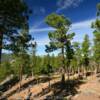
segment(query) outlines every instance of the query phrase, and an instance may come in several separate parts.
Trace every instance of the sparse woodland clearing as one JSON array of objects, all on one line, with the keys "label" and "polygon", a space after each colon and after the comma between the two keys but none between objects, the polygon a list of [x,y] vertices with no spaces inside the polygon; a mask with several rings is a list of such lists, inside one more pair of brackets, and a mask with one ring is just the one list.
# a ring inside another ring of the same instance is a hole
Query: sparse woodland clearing
[{"label": "sparse woodland clearing", "polygon": [[[37,0],[0,0],[0,100],[100,100],[100,3],[96,0]],[[92,14],[90,10],[93,10],[93,16]],[[83,6],[79,6],[80,2]],[[67,16],[67,10],[69,13]],[[36,4],[38,6],[35,8]],[[87,19],[86,21],[83,19]]]}]

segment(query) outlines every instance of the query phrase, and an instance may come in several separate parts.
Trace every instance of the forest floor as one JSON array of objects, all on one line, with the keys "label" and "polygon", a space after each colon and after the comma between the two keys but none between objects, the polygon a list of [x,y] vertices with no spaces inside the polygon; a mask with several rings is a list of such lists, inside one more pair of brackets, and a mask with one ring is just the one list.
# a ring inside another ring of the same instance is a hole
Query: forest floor
[{"label": "forest floor", "polygon": [[[70,92],[70,94],[65,95],[66,99],[68,97],[70,98],[64,100],[99,100],[100,100],[100,76],[99,74],[97,75],[93,75],[88,77],[86,81],[85,79],[85,82],[79,85],[77,86],[79,87],[75,87],[70,90],[74,90]],[[29,90],[32,94],[31,97],[34,98],[30,100],[44,100],[48,95],[48,97],[52,96],[54,92],[51,89],[49,92],[48,87],[49,82],[48,81],[46,82],[42,82],[38,84],[32,85],[26,88],[19,92],[17,92],[12,95],[7,99],[10,100],[25,100],[25,99],[29,93]],[[60,75],[56,75],[56,78],[55,78],[50,81],[52,87],[52,85],[53,85],[57,86],[61,79]],[[60,96],[61,93],[63,94],[67,91],[65,91],[64,90],[60,92],[60,94],[56,94],[58,95],[58,98],[62,96]],[[64,99],[54,99],[57,100],[62,100]],[[52,99],[45,99],[48,100],[54,100]],[[78,77],[76,76],[78,75],[74,76],[74,78]],[[74,95],[71,95],[71,93],[74,93]],[[55,88],[57,89],[60,87]],[[15,87],[14,85],[13,89]],[[71,78],[73,78],[72,76]],[[67,77],[66,78],[67,80]]]},{"label": "forest floor", "polygon": [[[49,82],[48,81],[46,82],[41,82],[38,84],[32,85],[26,88],[19,92],[17,92],[9,97],[8,100],[24,100],[27,96],[29,93],[29,88],[32,94],[31,98],[32,97],[34,97],[34,100],[44,100],[45,98],[46,97],[53,94],[53,93],[52,89],[50,92],[48,88]],[[51,79],[50,84],[52,85],[56,85],[57,82],[57,84],[60,83],[61,79],[61,75],[59,74],[60,75],[56,75],[52,76],[56,78]],[[73,78],[78,76],[76,75],[74,75]],[[67,74],[66,76],[66,81],[67,79]],[[15,87],[14,85],[13,89]]]},{"label": "forest floor", "polygon": [[95,75],[88,77],[86,84],[84,84],[80,85],[79,90],[78,89],[79,93],[75,95],[72,99],[73,100],[100,100],[100,74],[96,75]]}]

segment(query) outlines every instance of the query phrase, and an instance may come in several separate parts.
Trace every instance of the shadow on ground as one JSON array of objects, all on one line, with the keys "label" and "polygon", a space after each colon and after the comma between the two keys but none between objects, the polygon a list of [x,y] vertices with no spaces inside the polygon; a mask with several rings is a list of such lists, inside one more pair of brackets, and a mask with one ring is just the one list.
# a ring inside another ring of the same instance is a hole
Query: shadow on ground
[{"label": "shadow on ground", "polygon": [[61,82],[58,82],[52,85],[51,86],[50,90],[48,86],[46,89],[42,90],[43,91],[39,93],[35,96],[39,97],[38,96],[40,97],[45,95],[51,91],[52,91],[52,94],[47,96],[46,96],[45,100],[57,100],[55,99],[60,100],[64,99],[64,97],[71,96],[73,96],[78,93],[77,89],[78,89],[80,85],[86,83],[82,80],[76,79],[72,80],[68,80],[64,83],[66,84],[62,86]]}]

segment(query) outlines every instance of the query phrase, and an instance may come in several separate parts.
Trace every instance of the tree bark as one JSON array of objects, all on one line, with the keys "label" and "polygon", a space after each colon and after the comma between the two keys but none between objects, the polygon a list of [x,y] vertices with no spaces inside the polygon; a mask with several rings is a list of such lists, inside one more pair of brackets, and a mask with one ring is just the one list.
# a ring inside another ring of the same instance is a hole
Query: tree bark
[{"label": "tree bark", "polygon": [[31,73],[32,79],[34,75],[33,72],[33,63],[31,66]]},{"label": "tree bark", "polygon": [[0,32],[0,63],[1,65],[2,53],[2,48],[3,36],[3,32]]},{"label": "tree bark", "polygon": [[51,81],[50,83],[51,78],[49,74],[48,78],[49,76],[49,84],[48,88],[49,86],[49,90],[51,90]]},{"label": "tree bark", "polygon": [[21,89],[21,85],[22,77],[23,70],[23,66],[21,65],[20,73],[19,78],[20,79],[19,90]]},{"label": "tree bark", "polygon": [[68,79],[67,79],[69,82],[70,78],[70,69],[68,64],[67,68],[68,66],[67,71],[68,75]]},{"label": "tree bark", "polygon": [[62,72],[62,76],[61,83],[63,87],[65,84],[65,70],[64,57],[64,47],[61,48],[62,56],[62,68],[63,68]]}]

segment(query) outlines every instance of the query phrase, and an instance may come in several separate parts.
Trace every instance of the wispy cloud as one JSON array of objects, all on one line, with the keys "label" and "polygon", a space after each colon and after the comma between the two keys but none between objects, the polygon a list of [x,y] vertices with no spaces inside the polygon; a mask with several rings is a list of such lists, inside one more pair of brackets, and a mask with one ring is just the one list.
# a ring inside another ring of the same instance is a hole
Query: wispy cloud
[{"label": "wispy cloud", "polygon": [[31,44],[31,43],[34,44],[36,42],[38,46],[44,46],[50,42],[48,41],[50,41],[48,37],[44,37],[44,38],[32,40],[28,43]]},{"label": "wispy cloud", "polygon": [[[72,24],[72,28],[71,26],[70,31],[72,30],[72,31],[76,30],[80,30],[84,28],[91,28],[91,24],[94,20],[95,22],[95,19],[89,19],[91,20],[87,20],[79,22]],[[34,33],[37,32],[35,33],[42,32],[46,32],[55,30],[55,29],[50,27],[42,28],[35,28],[33,26],[30,30],[30,33]]]},{"label": "wispy cloud", "polygon": [[84,0],[58,0],[57,4],[58,8],[56,11],[57,13],[61,11],[70,7],[75,7],[79,6],[79,4]]},{"label": "wispy cloud", "polygon": [[[79,4],[84,0],[58,0],[57,5],[58,7],[56,11],[55,12],[59,13],[59,12],[72,6],[75,7],[79,6]],[[46,9],[43,7],[34,7],[33,14],[37,15],[40,14],[45,14],[46,13]],[[45,20],[42,20],[40,21],[33,26],[32,28],[34,29],[39,27],[44,21]],[[36,29],[35,31],[37,31]],[[41,29],[41,31],[42,31],[42,30]]]},{"label": "wispy cloud", "polygon": [[47,38],[42,38],[44,39],[37,40],[38,47],[39,46],[44,46],[49,43],[50,40]]},{"label": "wispy cloud", "polygon": [[30,33],[34,33],[37,32],[35,33],[42,32],[47,32],[45,31],[49,32],[47,31],[52,31],[56,29],[49,27],[45,28],[39,28],[35,29],[33,28],[30,29]]},{"label": "wispy cloud", "polygon": [[91,23],[95,21],[95,17],[94,19],[90,19],[88,20],[82,21],[72,24],[71,30],[76,30],[86,28],[91,28]]},{"label": "wispy cloud", "polygon": [[[87,20],[79,22],[72,24],[72,26],[70,30],[69,29],[69,34],[71,32],[75,32],[76,34],[73,40],[73,43],[75,41],[82,42],[83,40],[83,36],[84,38],[85,33],[88,33],[90,37],[91,42],[92,41],[92,37],[93,38],[91,33],[94,31],[91,29],[91,24],[94,20],[95,22],[95,18],[93,19]],[[36,53],[43,55],[41,54],[45,54],[45,45],[50,43],[48,42],[50,41],[48,37],[49,36],[45,36],[42,38],[38,38],[38,36],[35,40],[37,43],[38,48],[37,46],[38,52]],[[48,27],[46,28],[33,29],[29,30],[34,33],[35,36],[35,32],[36,33],[40,32],[38,33],[47,32],[48,33],[50,31],[56,30],[55,29]]]},{"label": "wispy cloud", "polygon": [[[58,7],[56,11],[54,12],[58,12],[57,13],[72,6],[75,7],[79,6],[79,4],[84,0],[58,0],[57,5]],[[33,26],[31,27],[34,29],[31,29],[31,33],[32,31],[37,32],[46,31],[50,30],[50,28],[48,29],[49,28],[39,29],[40,30],[36,29],[42,24],[43,24],[44,20],[42,20],[40,21]],[[38,14],[45,14],[46,13],[46,9],[43,7],[34,7],[33,14],[37,15]],[[53,30],[52,28],[51,30]]]},{"label": "wispy cloud", "polygon": [[[69,29],[69,34],[71,32],[75,32],[78,34],[76,34],[74,40],[72,41],[78,41],[82,42],[83,40],[83,39],[84,32],[89,33],[90,33],[94,30],[91,29],[91,24],[94,20],[95,22],[95,19],[89,19],[91,20],[87,20],[79,22],[72,24],[72,26],[70,30]],[[36,39],[37,45],[38,43],[38,49],[39,47],[43,47],[50,42],[49,41],[49,40],[47,36],[46,36],[42,38],[37,39],[39,38]],[[32,34],[33,32],[35,36],[35,33],[47,32],[48,33],[50,31],[54,31],[55,29],[48,27],[46,28],[32,29],[30,31]],[[77,33],[77,32],[78,30],[80,32]],[[79,33],[83,33],[83,34],[79,34]]]}]

